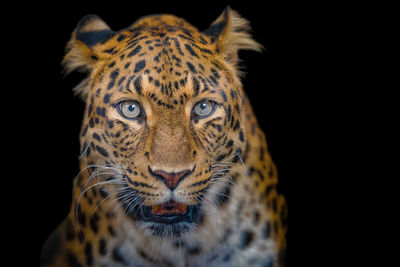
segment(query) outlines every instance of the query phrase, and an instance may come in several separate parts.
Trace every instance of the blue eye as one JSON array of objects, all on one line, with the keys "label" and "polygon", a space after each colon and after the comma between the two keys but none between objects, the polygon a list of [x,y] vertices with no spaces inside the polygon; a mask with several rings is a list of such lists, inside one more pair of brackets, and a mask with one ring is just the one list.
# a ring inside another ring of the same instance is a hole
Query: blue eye
[{"label": "blue eye", "polygon": [[141,113],[141,108],[139,103],[135,101],[121,101],[123,102],[119,103],[118,108],[121,115],[128,119],[133,119],[139,117],[139,116]]},{"label": "blue eye", "polygon": [[193,114],[198,117],[205,117],[212,114],[214,112],[215,108],[215,104],[216,103],[210,100],[202,100],[198,102],[197,102],[194,107],[193,110]]}]

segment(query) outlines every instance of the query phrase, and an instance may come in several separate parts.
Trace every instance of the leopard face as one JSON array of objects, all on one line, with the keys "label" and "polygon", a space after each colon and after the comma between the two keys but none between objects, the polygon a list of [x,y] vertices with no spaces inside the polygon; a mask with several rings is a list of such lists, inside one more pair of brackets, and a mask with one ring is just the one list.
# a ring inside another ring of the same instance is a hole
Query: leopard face
[{"label": "leopard face", "polygon": [[245,33],[236,37],[244,38],[241,44],[229,44],[229,34],[238,34],[231,28],[239,26],[228,20],[230,10],[226,10],[206,32],[200,32],[182,19],[170,15],[154,16],[143,18],[127,29],[115,33],[97,16],[87,16],[79,24],[73,35],[65,61],[68,70],[82,68],[90,72],[89,78],[76,88],[86,101],[86,109],[81,132],[82,157],[81,166],[92,170],[104,183],[104,190],[115,197],[126,213],[144,228],[157,235],[179,235],[194,228],[202,218],[204,200],[230,181],[218,181],[227,170],[227,164],[238,162],[247,142],[243,125],[241,86],[236,67],[237,59],[237,49],[241,46],[256,50],[261,47]]},{"label": "leopard face", "polygon": [[264,133],[260,128],[240,82],[241,74],[238,68],[238,51],[242,49],[260,50],[260,45],[249,35],[249,22],[228,7],[206,31],[200,31],[182,19],[171,15],[153,15],[141,18],[128,28],[116,32],[97,16],[90,15],[81,20],[72,35],[64,61],[67,71],[81,70],[89,74],[74,90],[86,103],[80,138],[81,145],[80,172],[74,181],[72,206],[67,217],[49,238],[44,247],[42,257],[43,266],[267,266],[282,266],[286,247],[287,215],[285,199],[277,190],[277,171],[269,153]]}]

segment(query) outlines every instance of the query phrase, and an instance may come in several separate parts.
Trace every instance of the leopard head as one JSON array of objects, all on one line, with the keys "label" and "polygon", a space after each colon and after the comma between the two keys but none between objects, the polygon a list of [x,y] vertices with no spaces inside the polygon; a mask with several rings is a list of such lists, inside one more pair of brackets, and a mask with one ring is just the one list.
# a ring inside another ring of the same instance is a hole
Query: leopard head
[{"label": "leopard head", "polygon": [[102,181],[103,187],[116,197],[127,214],[156,234],[179,234],[197,223],[205,211],[202,204],[207,196],[213,194],[212,188],[227,183],[230,164],[237,162],[245,146],[246,138],[243,126],[242,97],[243,93],[238,66],[238,53],[240,49],[260,50],[261,46],[250,37],[248,22],[228,7],[205,31],[200,31],[182,19],[171,15],[155,15],[142,18],[126,29],[114,31],[97,16],[89,15],[82,19],[73,33],[64,60],[67,72],[81,70],[89,74],[74,90],[87,102],[80,138],[82,154],[81,165],[83,169],[95,169],[89,179],[96,177]]}]

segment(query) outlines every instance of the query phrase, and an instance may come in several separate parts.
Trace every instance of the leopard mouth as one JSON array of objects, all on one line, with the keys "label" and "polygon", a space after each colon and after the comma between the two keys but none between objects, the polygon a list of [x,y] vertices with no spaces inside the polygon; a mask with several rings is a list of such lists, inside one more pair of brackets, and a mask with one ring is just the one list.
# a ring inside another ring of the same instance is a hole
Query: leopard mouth
[{"label": "leopard mouth", "polygon": [[131,208],[139,204],[145,202],[142,197],[136,196],[131,202],[126,200],[126,198],[122,196],[127,195],[127,192],[122,192],[118,198],[120,203],[126,215],[132,219],[135,223],[147,233],[159,236],[180,236],[184,233],[196,229],[197,225],[201,224],[204,217],[200,202],[194,205],[189,205],[177,202],[172,199],[163,203],[150,206],[146,206],[142,204],[137,208]]},{"label": "leopard mouth", "polygon": [[183,233],[188,232],[196,228],[196,225],[200,224],[203,218],[203,214],[200,203],[195,205],[188,205],[177,202],[173,200],[161,204],[150,206],[146,206],[142,205],[139,209],[130,209],[126,201],[121,202],[121,203],[125,210],[126,214],[148,233],[158,236],[181,236]]},{"label": "leopard mouth", "polygon": [[197,222],[200,216],[199,209],[199,205],[188,205],[177,202],[173,200],[161,204],[150,206],[141,206],[141,219],[146,222],[151,222],[165,224],[192,223]]}]

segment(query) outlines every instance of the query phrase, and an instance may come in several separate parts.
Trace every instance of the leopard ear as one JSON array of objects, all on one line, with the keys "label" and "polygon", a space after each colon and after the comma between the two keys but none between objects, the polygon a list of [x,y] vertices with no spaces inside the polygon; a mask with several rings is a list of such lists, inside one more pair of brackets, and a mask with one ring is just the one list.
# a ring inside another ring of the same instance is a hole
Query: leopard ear
[{"label": "leopard ear", "polygon": [[251,30],[249,21],[239,15],[239,13],[233,10],[228,6],[224,11],[211,25],[208,29],[203,32],[206,35],[210,37],[211,42],[215,44],[215,52],[222,54],[225,60],[236,67],[239,60],[238,55],[238,50],[254,50],[259,52],[262,50],[262,46],[252,38],[250,32]]},{"label": "leopard ear", "polygon": [[[62,62],[65,68],[66,75],[67,74],[75,70],[90,73],[100,60],[102,60],[107,54],[103,52],[104,48],[104,43],[116,34],[102,19],[95,15],[86,15],[78,24],[76,28],[73,32],[66,48],[66,54]],[[74,90],[77,94],[81,94],[84,98],[87,93],[87,88],[88,78],[80,83]]]}]

